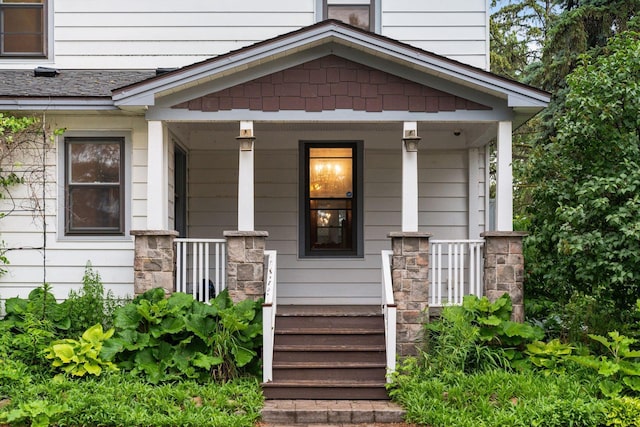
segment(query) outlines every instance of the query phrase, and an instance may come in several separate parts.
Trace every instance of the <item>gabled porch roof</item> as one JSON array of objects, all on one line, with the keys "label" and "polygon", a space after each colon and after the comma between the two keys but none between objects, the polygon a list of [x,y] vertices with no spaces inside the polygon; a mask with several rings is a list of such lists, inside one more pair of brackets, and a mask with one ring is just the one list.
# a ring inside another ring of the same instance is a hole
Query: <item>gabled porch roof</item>
[{"label": "gabled porch roof", "polygon": [[[497,114],[492,119],[513,121],[516,126],[530,118],[546,106],[550,99],[549,93],[417,48],[380,35],[363,31],[337,21],[329,20],[198,63],[184,67],[160,76],[114,90],[113,99],[116,106],[122,109],[138,111],[148,110],[146,114],[149,119],[171,120],[170,108],[178,104],[308,62],[331,55],[338,56],[374,69],[378,69],[416,83],[443,91],[493,108]],[[243,116],[248,119],[259,120],[266,117],[257,114]],[[193,120],[207,120],[194,114]],[[218,115],[217,120],[224,119],[223,115]]]}]

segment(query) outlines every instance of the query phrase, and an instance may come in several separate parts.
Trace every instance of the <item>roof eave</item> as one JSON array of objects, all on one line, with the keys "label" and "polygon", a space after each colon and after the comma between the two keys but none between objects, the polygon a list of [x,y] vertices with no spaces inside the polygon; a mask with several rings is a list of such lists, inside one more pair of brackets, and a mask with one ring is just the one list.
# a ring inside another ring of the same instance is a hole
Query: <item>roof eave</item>
[{"label": "roof eave", "polygon": [[65,111],[69,111],[88,110],[92,111],[101,110],[119,110],[111,98],[63,97],[40,98],[32,97],[6,97],[0,99],[0,110],[5,111],[44,111],[48,110]]},{"label": "roof eave", "polygon": [[419,68],[433,75],[451,80],[503,98],[507,98],[510,107],[546,106],[551,98],[549,93],[490,73],[426,51],[377,35],[358,30],[332,21],[321,25],[317,25],[244,48],[237,51],[174,71],[163,76],[115,90],[113,96],[114,104],[119,107],[148,106],[155,105],[156,96],[172,93],[246,68],[257,63],[265,63],[301,50],[308,50],[320,45],[335,44],[346,46],[411,66]]}]

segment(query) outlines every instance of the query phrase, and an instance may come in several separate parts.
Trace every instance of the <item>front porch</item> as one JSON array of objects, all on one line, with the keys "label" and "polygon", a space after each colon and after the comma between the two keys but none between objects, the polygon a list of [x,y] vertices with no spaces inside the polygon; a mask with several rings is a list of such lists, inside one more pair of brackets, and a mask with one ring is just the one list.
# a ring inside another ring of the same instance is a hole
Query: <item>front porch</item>
[{"label": "front porch", "polygon": [[[136,291],[161,283],[169,292],[179,288],[204,299],[226,287],[234,299],[265,297],[265,382],[278,380],[274,370],[278,306],[378,307],[384,331],[384,372],[393,371],[396,355],[411,354],[420,338],[425,313],[431,307],[460,303],[465,294],[484,294],[493,299],[508,291],[513,297],[515,319],[522,319],[522,234],[512,232],[512,189],[511,156],[512,130],[547,105],[548,94],[448,59],[330,20],[118,90],[113,98],[120,108],[144,111],[148,124],[146,217],[148,229],[131,233],[136,235]],[[497,144],[495,229],[489,230],[489,143],[494,139]],[[178,246],[180,271],[175,272],[173,239],[177,236],[219,246],[219,250]]]}]

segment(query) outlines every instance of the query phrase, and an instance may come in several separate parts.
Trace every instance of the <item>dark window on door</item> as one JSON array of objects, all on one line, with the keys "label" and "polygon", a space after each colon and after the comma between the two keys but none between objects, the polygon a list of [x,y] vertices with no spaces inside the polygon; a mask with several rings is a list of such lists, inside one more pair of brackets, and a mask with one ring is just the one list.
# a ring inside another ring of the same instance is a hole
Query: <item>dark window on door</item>
[{"label": "dark window on door", "polygon": [[45,0],[0,0],[0,56],[19,57],[41,57],[46,55],[46,25]]},{"label": "dark window on door", "polygon": [[301,219],[301,256],[318,257],[363,256],[362,232],[362,155],[361,144],[356,142],[302,142],[301,161]]},{"label": "dark window on door", "polygon": [[335,19],[356,27],[372,32],[375,27],[374,20],[375,15],[374,6],[374,0],[355,0],[351,2],[338,2],[330,0],[323,0],[323,6],[325,19]]},{"label": "dark window on door", "polygon": [[65,148],[65,230],[67,235],[122,235],[124,231],[124,138],[120,137],[66,137],[64,140]]}]

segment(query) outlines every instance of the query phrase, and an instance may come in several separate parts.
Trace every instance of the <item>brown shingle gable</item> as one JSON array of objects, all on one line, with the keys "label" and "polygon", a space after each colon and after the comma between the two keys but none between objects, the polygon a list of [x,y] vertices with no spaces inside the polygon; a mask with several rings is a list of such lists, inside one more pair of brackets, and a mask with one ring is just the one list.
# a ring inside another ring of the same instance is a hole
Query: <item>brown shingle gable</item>
[{"label": "brown shingle gable", "polygon": [[334,55],[330,55],[303,64],[173,106],[173,108],[211,112],[236,109],[245,109],[262,111],[301,110],[312,112],[339,109],[346,109],[371,112],[390,111],[430,112],[464,110],[490,110],[491,108],[445,92],[419,84],[397,76]]}]

